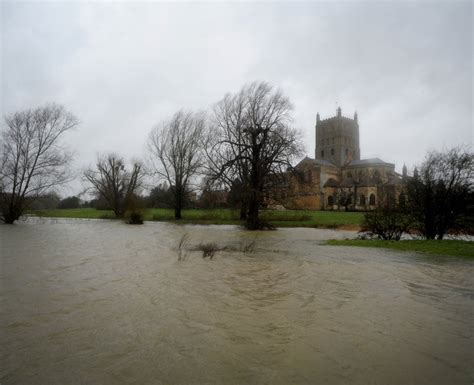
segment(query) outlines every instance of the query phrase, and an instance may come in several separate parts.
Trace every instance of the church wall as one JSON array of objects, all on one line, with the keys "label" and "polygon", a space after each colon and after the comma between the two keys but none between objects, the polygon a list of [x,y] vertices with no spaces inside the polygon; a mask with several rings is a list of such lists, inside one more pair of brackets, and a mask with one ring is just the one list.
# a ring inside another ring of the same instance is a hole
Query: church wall
[{"label": "church wall", "polygon": [[[350,204],[348,204],[348,209],[353,210],[370,210],[375,208],[378,202],[378,188],[375,186],[370,187],[357,187],[357,196],[354,202],[355,189],[352,187],[324,187],[324,205],[323,209],[328,210],[345,210],[345,205],[340,202],[340,197],[345,194],[346,196],[351,195],[352,199]],[[370,197],[373,194],[375,198],[375,204],[371,205]],[[330,206],[330,197],[332,197],[333,204]]]},{"label": "church wall", "polygon": [[289,203],[284,206],[290,209],[294,209],[299,210],[297,209],[321,210],[321,203],[320,194],[309,194],[307,195],[300,195],[293,197]]},{"label": "church wall", "polygon": [[341,170],[338,168],[327,166],[321,166],[321,175],[320,179],[321,185],[321,189],[322,191],[322,187],[327,181],[327,180],[331,178],[337,180],[337,181],[341,180],[341,175],[342,177]]},{"label": "church wall", "polygon": [[291,176],[288,192],[288,198],[284,204],[285,207],[289,209],[308,209],[317,210],[321,208],[320,199],[320,167],[310,164],[306,164],[297,170],[298,174]]}]

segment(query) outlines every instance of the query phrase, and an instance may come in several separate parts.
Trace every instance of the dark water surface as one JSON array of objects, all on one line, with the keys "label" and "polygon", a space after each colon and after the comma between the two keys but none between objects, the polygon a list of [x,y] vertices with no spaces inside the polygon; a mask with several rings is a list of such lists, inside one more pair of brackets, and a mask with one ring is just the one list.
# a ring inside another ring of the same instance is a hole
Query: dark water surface
[{"label": "dark water surface", "polygon": [[[254,234],[229,226],[179,226],[161,223],[147,223],[143,226],[130,226],[110,221],[60,220],[31,220],[12,226],[0,225],[0,381],[2,385],[25,384],[324,384],[471,384],[474,380],[473,326],[474,322],[474,261],[459,258],[435,257],[375,249],[332,247],[318,244],[321,239],[345,237],[352,234],[328,230],[288,229]],[[201,242],[214,242],[228,250],[217,252],[213,260],[203,259],[200,252],[191,250],[179,252],[177,246],[184,233],[188,233],[187,248],[192,249]]]}]

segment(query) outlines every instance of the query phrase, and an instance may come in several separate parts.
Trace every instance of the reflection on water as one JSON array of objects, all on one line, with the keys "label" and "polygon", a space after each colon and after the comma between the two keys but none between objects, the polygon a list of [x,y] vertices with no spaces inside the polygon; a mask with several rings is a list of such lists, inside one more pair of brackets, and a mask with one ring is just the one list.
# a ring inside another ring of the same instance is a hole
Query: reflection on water
[{"label": "reflection on water", "polygon": [[[181,226],[159,223],[131,226],[109,221],[53,220],[30,221],[13,226],[0,226],[0,304],[2,332],[0,338],[0,384],[338,384],[469,384],[474,381],[473,360],[473,332],[474,262],[465,259],[433,257],[373,249],[320,246],[319,240],[352,235],[328,230],[288,229],[254,234],[229,226]],[[216,253],[213,260],[203,259],[199,251],[189,250],[185,261],[178,261],[178,243],[186,232],[190,248],[202,242],[214,242],[227,249]],[[254,250],[244,253],[239,245],[255,242]]]}]

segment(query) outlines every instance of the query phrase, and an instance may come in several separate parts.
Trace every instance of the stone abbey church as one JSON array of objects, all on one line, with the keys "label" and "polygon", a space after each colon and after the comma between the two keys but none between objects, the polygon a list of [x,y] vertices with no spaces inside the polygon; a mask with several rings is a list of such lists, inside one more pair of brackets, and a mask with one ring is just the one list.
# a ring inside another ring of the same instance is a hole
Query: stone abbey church
[{"label": "stone abbey church", "polygon": [[[388,163],[378,158],[362,159],[359,144],[359,129],[357,112],[353,119],[342,116],[341,109],[338,107],[336,116],[327,119],[321,120],[318,112],[316,119],[316,142],[315,159],[306,157],[295,166],[295,172],[286,174],[276,185],[272,194],[274,198],[269,200],[286,208],[297,209],[328,210],[369,210],[375,208],[380,199],[390,198],[397,201],[405,199],[402,190],[402,175],[396,173],[394,164]],[[406,170],[404,166],[404,175]]]}]

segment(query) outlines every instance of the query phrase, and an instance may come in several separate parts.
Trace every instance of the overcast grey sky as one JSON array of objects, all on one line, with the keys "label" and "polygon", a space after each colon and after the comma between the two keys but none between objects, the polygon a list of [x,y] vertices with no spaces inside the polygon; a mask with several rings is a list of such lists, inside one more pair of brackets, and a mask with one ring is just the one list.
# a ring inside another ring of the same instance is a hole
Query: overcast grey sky
[{"label": "overcast grey sky", "polygon": [[206,109],[229,92],[237,91],[243,84],[256,80],[265,80],[282,89],[295,104],[294,123],[304,134],[307,155],[314,157],[314,128],[316,112],[320,112],[322,119],[335,115],[337,102],[344,115],[351,117],[356,109],[359,115],[362,158],[378,157],[396,164],[399,172],[404,162],[410,167],[421,162],[427,150],[473,143],[473,2],[372,2],[245,3],[55,2],[1,2],[1,115],[50,102],[61,103],[81,119],[81,126],[66,139],[77,153],[76,168],[92,165],[97,153],[116,152],[129,158],[143,156],[146,138],[152,126],[180,109]]}]

